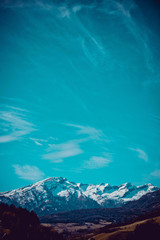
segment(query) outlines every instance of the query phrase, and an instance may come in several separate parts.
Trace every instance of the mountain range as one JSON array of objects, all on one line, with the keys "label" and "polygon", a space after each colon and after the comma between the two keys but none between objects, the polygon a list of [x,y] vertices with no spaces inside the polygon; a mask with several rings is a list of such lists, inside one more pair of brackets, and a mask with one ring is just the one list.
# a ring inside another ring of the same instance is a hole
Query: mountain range
[{"label": "mountain range", "polygon": [[107,183],[102,183],[97,185],[91,184],[86,184],[71,182],[65,178],[59,177],[53,177],[41,181],[31,185],[14,190],[6,192],[0,193],[0,201],[9,204],[13,204],[18,207],[20,206],[29,210],[33,210],[40,216],[61,212],[74,210],[79,209],[107,208],[116,208],[139,199],[143,196],[147,194],[155,191],[160,188],[156,187],[149,183],[141,186],[136,186],[130,183],[122,184],[118,186],[112,186]]},{"label": "mountain range", "polygon": [[160,188],[159,190],[145,194],[141,198],[137,200],[131,201],[119,207],[111,208],[86,209],[82,209],[64,212],[49,214],[44,216],[40,216],[40,221],[44,223],[49,223],[53,224],[58,223],[75,223],[82,224],[82,226],[85,222],[89,222],[97,224],[101,222],[102,221],[106,221],[110,223],[115,224],[130,222],[134,222],[136,220],[141,220],[154,217],[160,216]]}]

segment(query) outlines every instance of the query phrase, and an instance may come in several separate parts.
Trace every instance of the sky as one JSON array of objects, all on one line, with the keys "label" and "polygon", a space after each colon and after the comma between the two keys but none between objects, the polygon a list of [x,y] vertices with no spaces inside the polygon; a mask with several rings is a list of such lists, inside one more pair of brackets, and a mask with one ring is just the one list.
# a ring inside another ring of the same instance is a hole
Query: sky
[{"label": "sky", "polygon": [[138,185],[150,183],[160,187],[160,29],[160,1],[156,0],[73,0],[0,0],[0,56],[1,60],[0,69],[0,157],[1,161],[0,176],[0,191],[7,191],[27,185],[49,177],[56,177],[61,176],[75,182],[98,184],[102,182],[117,185],[128,182]]}]

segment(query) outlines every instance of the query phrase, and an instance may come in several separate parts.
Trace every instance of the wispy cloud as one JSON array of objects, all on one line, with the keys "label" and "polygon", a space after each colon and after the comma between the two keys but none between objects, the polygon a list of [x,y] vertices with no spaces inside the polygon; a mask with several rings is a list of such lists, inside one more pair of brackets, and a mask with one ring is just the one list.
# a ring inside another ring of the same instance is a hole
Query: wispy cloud
[{"label": "wispy cloud", "polygon": [[34,181],[41,180],[43,177],[44,179],[44,174],[38,167],[29,165],[23,165],[23,166],[16,164],[17,165],[13,165],[13,167],[15,171],[16,175],[18,175],[19,178],[26,180]]},{"label": "wispy cloud", "polygon": [[73,6],[72,10],[75,14],[76,13],[82,9],[82,5],[75,5],[77,6]]},{"label": "wispy cloud", "polygon": [[45,143],[48,141],[44,139],[34,138],[30,138],[31,142],[32,141],[37,145],[42,146],[44,142]]},{"label": "wispy cloud", "polygon": [[[64,159],[79,155],[85,152],[83,150],[81,147],[81,144],[87,143],[87,142],[92,140],[95,145],[96,141],[100,141],[104,142],[108,141],[102,131],[93,127],[87,126],[78,125],[74,124],[68,124],[70,123],[64,125],[75,128],[78,135],[80,135],[78,139],[73,139],[63,143],[57,144],[48,144],[49,148],[45,151],[47,151],[47,153],[42,155],[42,158],[45,159],[51,160],[52,162],[57,163],[63,162]],[[99,160],[99,166],[102,165],[102,160],[104,160],[104,164],[108,163],[109,160],[107,158],[105,154],[102,155],[105,157],[100,157]],[[91,160],[96,162],[97,158],[95,157],[94,156]],[[86,164],[89,166],[89,163]],[[98,167],[98,162],[97,165]]]},{"label": "wispy cloud", "polygon": [[59,7],[60,16],[63,18],[66,18],[64,17],[69,18],[70,18],[70,14],[71,14],[70,10],[65,6],[60,6],[62,7]]},{"label": "wispy cloud", "polygon": [[42,144],[40,142],[36,141],[34,141],[36,145],[42,146]]},{"label": "wispy cloud", "polygon": [[78,134],[87,135],[88,135],[90,139],[97,140],[101,140],[105,138],[105,136],[101,130],[88,126],[85,126],[73,124],[67,124],[67,126],[70,126],[78,129],[77,132]]},{"label": "wispy cloud", "polygon": [[28,110],[17,107],[8,105],[5,106],[9,108],[9,109],[13,109],[14,111],[23,112],[28,112]]},{"label": "wispy cloud", "polygon": [[53,144],[49,146],[51,147],[47,150],[50,152],[45,154],[41,157],[44,159],[46,159],[50,160],[55,163],[58,163],[63,161],[63,159],[75,156],[83,153],[83,151],[80,147],[78,142],[75,140],[71,140],[69,141],[64,143],[58,144]]},{"label": "wispy cloud", "polygon": [[2,126],[4,125],[5,127],[4,131],[6,132],[6,129],[9,133],[10,134],[1,135],[0,138],[0,143],[5,143],[13,141],[18,140],[23,136],[28,134],[36,130],[34,127],[34,125],[26,120],[25,121],[26,116],[20,112],[18,112],[18,107],[15,112],[14,110],[13,112],[13,106],[11,111],[0,111],[0,118]]},{"label": "wispy cloud", "polygon": [[[149,71],[154,72],[154,64],[153,60],[154,58],[153,53],[151,47],[150,41],[153,37],[153,34],[147,26],[143,17],[141,10],[134,0],[128,0],[123,2],[117,1],[105,1],[109,3],[109,4],[106,3],[107,7],[101,10],[102,11],[106,11],[106,13],[111,15],[117,18],[117,22],[118,21],[122,22],[124,26],[128,29],[128,33],[135,39],[138,44],[137,46],[139,46],[141,50],[142,55],[144,56],[144,60]],[[138,18],[137,18],[133,15],[133,11],[136,11]],[[148,81],[148,80],[145,79],[143,83],[144,87]],[[137,51],[138,47],[134,50]],[[137,19],[139,20],[137,23]],[[152,82],[151,80],[150,83]]]},{"label": "wispy cloud", "polygon": [[92,156],[89,160],[85,162],[84,167],[84,168],[93,169],[101,168],[105,167],[112,161],[111,158],[111,157],[106,158],[108,157],[96,156]]},{"label": "wispy cloud", "polygon": [[148,162],[148,154],[147,156],[146,151],[145,153],[142,149],[138,148],[128,148],[132,151],[134,151],[138,153],[138,158],[139,158],[147,162]]},{"label": "wispy cloud", "polygon": [[47,3],[47,2],[39,0],[36,0],[35,2],[35,6],[37,6],[43,9],[44,10],[51,10],[53,7],[53,5]]},{"label": "wispy cloud", "polygon": [[115,6],[117,9],[117,14],[120,14],[125,17],[130,18],[131,18],[131,12],[130,14],[131,10],[132,10],[136,8],[136,6],[134,2],[135,1],[129,0],[124,3],[123,1],[123,3],[115,2]]},{"label": "wispy cloud", "polygon": [[153,176],[157,178],[160,178],[160,169],[156,170],[151,173],[151,176]]},{"label": "wispy cloud", "polygon": [[62,5],[64,6],[61,6],[58,8],[60,15],[61,18],[70,18],[71,14],[75,13],[73,14],[75,14],[81,10],[83,6],[81,5],[74,5],[73,7],[69,7],[66,5]]}]

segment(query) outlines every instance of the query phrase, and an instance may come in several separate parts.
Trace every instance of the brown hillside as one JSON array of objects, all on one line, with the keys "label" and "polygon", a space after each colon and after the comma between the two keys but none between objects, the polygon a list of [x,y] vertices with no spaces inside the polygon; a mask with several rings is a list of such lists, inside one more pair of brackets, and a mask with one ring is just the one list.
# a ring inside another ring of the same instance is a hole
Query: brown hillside
[{"label": "brown hillside", "polygon": [[[160,228],[160,217],[154,217],[156,218],[147,219],[142,221],[138,221],[134,223],[123,226],[113,228],[112,231],[114,232],[106,233],[102,231],[100,234],[96,234],[96,235],[93,234],[88,237],[88,240],[110,240],[114,239],[121,240],[126,240],[131,239],[129,235],[130,233],[132,233],[134,234],[137,228],[137,226],[143,225],[150,223],[154,225],[155,224],[159,225],[159,230]],[[154,231],[153,233],[153,240],[158,239],[156,235],[154,238]],[[160,239],[160,234],[159,237],[158,235],[159,239]],[[129,239],[128,237],[129,236]]]}]

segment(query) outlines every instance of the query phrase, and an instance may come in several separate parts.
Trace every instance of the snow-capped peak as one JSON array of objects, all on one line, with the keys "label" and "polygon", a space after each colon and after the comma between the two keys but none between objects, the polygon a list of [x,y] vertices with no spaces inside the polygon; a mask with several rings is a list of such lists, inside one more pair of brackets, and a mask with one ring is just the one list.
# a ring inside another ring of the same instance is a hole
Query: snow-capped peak
[{"label": "snow-capped peak", "polygon": [[0,194],[0,200],[9,204],[14,203],[15,205],[24,207],[30,210],[32,209],[36,211],[39,215],[46,213],[51,213],[57,211],[64,211],[83,208],[110,207],[115,207],[120,206],[127,202],[139,199],[142,196],[149,192],[153,191],[158,190],[158,188],[149,183],[141,186],[136,186],[130,183],[122,184],[118,186],[112,186],[107,183],[96,184],[86,184],[70,182],[66,178],[60,177],[51,177],[53,178],[48,178],[31,185],[25,187],[10,191],[6,192]]}]

